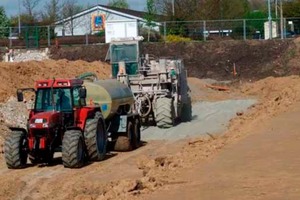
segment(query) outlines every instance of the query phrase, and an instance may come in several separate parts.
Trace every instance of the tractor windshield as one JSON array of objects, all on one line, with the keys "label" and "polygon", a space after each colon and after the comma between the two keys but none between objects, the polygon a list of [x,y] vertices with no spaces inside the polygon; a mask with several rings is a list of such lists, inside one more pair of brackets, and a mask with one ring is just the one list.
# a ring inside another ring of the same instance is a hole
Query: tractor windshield
[{"label": "tractor windshield", "polygon": [[121,61],[125,61],[125,63],[133,62],[137,62],[138,57],[138,53],[137,44],[114,44],[110,46],[111,50],[111,62],[113,63],[117,63]]},{"label": "tractor windshield", "polygon": [[35,110],[39,112],[42,111],[49,111],[53,110],[60,111],[72,111],[72,107],[71,90],[70,88],[53,88],[53,92],[51,88],[47,88],[45,89],[38,89],[36,99],[35,106]]}]

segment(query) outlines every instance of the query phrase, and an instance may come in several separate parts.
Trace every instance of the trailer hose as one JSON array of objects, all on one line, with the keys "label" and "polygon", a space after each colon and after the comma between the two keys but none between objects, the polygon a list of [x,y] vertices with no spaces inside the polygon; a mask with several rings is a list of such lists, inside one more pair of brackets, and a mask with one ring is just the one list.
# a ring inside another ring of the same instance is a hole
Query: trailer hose
[{"label": "trailer hose", "polygon": [[88,72],[81,74],[77,76],[76,77],[76,78],[84,80],[98,80],[98,78],[96,74],[92,72]]}]

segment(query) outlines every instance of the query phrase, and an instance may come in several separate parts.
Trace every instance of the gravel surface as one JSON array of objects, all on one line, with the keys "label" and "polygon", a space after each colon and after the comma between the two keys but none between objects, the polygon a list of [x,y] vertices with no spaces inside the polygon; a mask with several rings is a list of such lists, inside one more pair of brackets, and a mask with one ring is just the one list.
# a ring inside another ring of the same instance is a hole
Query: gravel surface
[{"label": "gravel surface", "polygon": [[254,105],[257,101],[253,99],[247,100],[230,100],[214,102],[199,102],[193,105],[193,121],[186,123],[182,123],[172,128],[168,129],[160,129],[156,127],[144,127],[142,134],[142,140],[146,141],[153,140],[178,140],[188,138],[202,136],[200,135],[206,136],[221,133],[225,131],[230,120],[238,115],[236,114],[242,115],[244,111],[252,105]]},{"label": "gravel surface", "polygon": [[47,49],[42,51],[38,50],[32,50],[24,52],[18,51],[15,52],[15,55],[14,62],[21,62],[34,60],[37,61],[41,61],[47,59],[49,59],[48,52],[48,50]]}]

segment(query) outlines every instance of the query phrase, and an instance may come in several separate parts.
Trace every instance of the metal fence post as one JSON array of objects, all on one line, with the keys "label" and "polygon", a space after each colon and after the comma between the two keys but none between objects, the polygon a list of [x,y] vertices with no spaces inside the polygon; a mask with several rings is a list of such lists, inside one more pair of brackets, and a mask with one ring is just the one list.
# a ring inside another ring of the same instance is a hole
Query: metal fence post
[{"label": "metal fence post", "polygon": [[284,35],[283,33],[285,39],[286,37],[286,33],[285,35],[286,31],[286,18],[283,19],[284,23],[283,30]]},{"label": "metal fence post", "polygon": [[48,45],[50,48],[51,44],[51,37],[50,33],[51,35],[50,30],[50,26],[47,27],[48,31],[47,29],[48,33]]},{"label": "metal fence post", "polygon": [[165,21],[164,24],[164,41],[166,41],[167,29],[167,27],[165,26],[167,26]]},{"label": "metal fence post", "polygon": [[203,21],[203,40],[206,41],[206,21]]},{"label": "metal fence post", "polygon": [[243,23],[243,37],[245,41],[247,39],[246,34],[247,34],[246,31],[246,21],[244,18]]},{"label": "metal fence post", "polygon": [[88,37],[88,33],[86,33],[86,45],[90,44],[89,43]]},{"label": "metal fence post", "polygon": [[9,46],[11,49],[12,45],[12,27],[9,27]]}]

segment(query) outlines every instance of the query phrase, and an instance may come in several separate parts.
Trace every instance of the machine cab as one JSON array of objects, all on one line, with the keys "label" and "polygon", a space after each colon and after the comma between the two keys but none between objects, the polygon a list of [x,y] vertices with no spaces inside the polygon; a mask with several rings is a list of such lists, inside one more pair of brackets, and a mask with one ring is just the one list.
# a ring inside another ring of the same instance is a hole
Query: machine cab
[{"label": "machine cab", "polygon": [[[138,74],[139,64],[140,60],[139,56],[140,52],[140,42],[143,38],[119,38],[121,39],[116,39],[111,42],[110,44],[108,56],[105,60],[110,60],[110,61],[112,68],[112,78],[116,78],[119,72],[125,73],[129,75],[134,75]],[[125,72],[123,72],[120,66],[122,62],[125,64]]]},{"label": "machine cab", "polygon": [[82,101],[82,95],[83,86],[82,88],[83,81],[75,79],[67,80],[62,79],[60,80],[37,81],[36,86],[37,89],[36,94],[35,106],[34,108],[35,112],[59,111],[62,112],[72,112],[73,108],[85,106],[85,102]]}]

